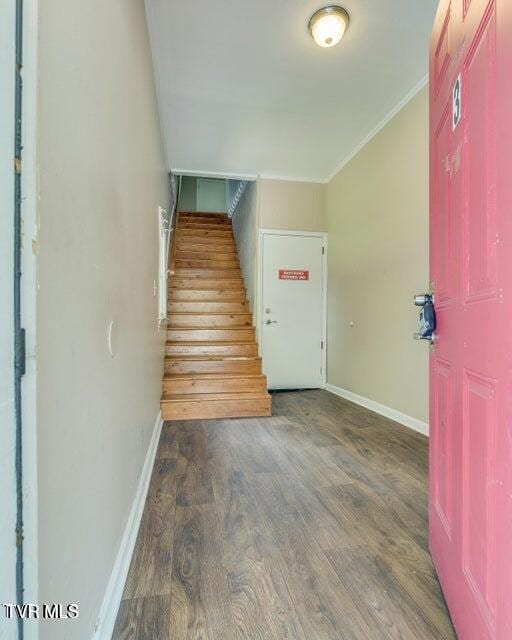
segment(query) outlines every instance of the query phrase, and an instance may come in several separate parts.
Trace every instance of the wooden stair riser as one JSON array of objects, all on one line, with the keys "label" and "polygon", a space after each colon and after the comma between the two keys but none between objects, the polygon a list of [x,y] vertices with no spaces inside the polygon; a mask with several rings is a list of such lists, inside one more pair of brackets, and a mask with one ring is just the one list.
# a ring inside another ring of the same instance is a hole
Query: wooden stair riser
[{"label": "wooden stair riser", "polygon": [[192,212],[186,211],[184,212],[180,212],[180,220],[191,218],[194,220],[201,218],[211,219],[218,220],[224,220],[229,221],[229,218],[225,212]]},{"label": "wooden stair riser", "polygon": [[209,357],[207,356],[258,357],[258,345],[254,342],[224,343],[217,343],[213,342],[196,344],[192,343],[178,342],[166,342],[165,352],[167,356],[193,355]]},{"label": "wooden stair riser", "polygon": [[206,328],[229,327],[252,327],[252,313],[230,314],[215,314],[179,313],[177,314],[172,314],[168,322],[168,327]]},{"label": "wooden stair riser", "polygon": [[241,272],[239,268],[231,269],[207,269],[175,268],[175,277],[179,279],[189,279],[193,278],[209,280],[230,280],[237,279],[242,280]]},{"label": "wooden stair riser", "polygon": [[225,230],[218,232],[210,232],[207,236],[206,233],[197,233],[193,230],[177,230],[176,239],[177,245],[182,244],[220,245],[233,245],[236,249],[236,244],[232,230]]},{"label": "wooden stair riser", "polygon": [[177,229],[177,237],[178,241],[182,241],[186,238],[191,238],[196,241],[200,239],[202,243],[207,242],[212,239],[220,239],[224,240],[228,239],[233,240],[233,233],[231,229],[212,230],[192,229]]},{"label": "wooden stair riser", "polygon": [[202,302],[216,301],[236,302],[243,303],[245,300],[245,289],[205,289],[207,290],[199,289],[194,290],[180,289],[176,289],[174,288],[169,290],[169,302],[187,301]]},{"label": "wooden stair riser", "polygon": [[216,393],[250,392],[254,393],[259,392],[265,392],[267,389],[266,377],[262,375],[251,377],[246,377],[240,376],[228,378],[208,378],[194,377],[183,379],[170,377],[164,378],[163,385],[163,391],[168,393],[179,394]]},{"label": "wooden stair riser", "polygon": [[219,302],[215,301],[201,302],[190,302],[185,301],[181,302],[169,302],[168,307],[169,314],[174,313],[225,313],[229,314],[236,313],[249,313],[249,302]]},{"label": "wooden stair riser", "polygon": [[211,252],[199,251],[182,251],[178,250],[175,257],[179,260],[192,260],[196,261],[209,260],[224,262],[232,262],[234,261],[239,264],[238,258],[235,252],[230,253],[218,251]]},{"label": "wooden stair riser", "polygon": [[261,373],[261,358],[227,360],[229,359],[215,360],[206,358],[203,360],[188,360],[176,358],[166,358],[164,369],[166,374],[195,374],[216,373],[239,374],[252,374]]},{"label": "wooden stair riser", "polygon": [[248,302],[211,302],[170,302],[168,306],[169,313],[219,313],[224,314],[245,313],[249,313]]},{"label": "wooden stair riser", "polygon": [[230,223],[214,222],[185,222],[181,221],[178,225],[178,231],[186,230],[190,229],[199,230],[214,230],[227,231],[232,230]]},{"label": "wooden stair riser", "polygon": [[199,253],[201,257],[207,256],[215,259],[215,254],[228,254],[238,259],[236,248],[233,242],[228,242],[218,243],[214,242],[208,243],[178,242],[176,247],[177,255],[187,252],[193,252],[195,255]]},{"label": "wooden stair riser", "polygon": [[224,329],[216,328],[203,329],[199,328],[171,328],[167,328],[167,339],[170,341],[180,341],[193,342],[198,341],[205,342],[209,341],[216,342],[220,341],[224,342],[237,341],[235,342],[246,341],[250,341],[255,339],[255,331],[253,327],[241,328],[228,328]]},{"label": "wooden stair riser", "polygon": [[271,416],[271,400],[266,398],[258,400],[233,400],[217,401],[189,402],[185,401],[169,403],[161,402],[162,420],[208,419],[236,417],[244,417],[267,416]]},{"label": "wooden stair riser", "polygon": [[233,259],[222,260],[218,259],[183,259],[178,255],[176,259],[175,268],[177,269],[191,269],[195,270],[199,269],[216,270],[238,270],[239,273],[240,266],[238,260],[233,258]]},{"label": "wooden stair riser", "polygon": [[219,279],[205,280],[197,278],[180,278],[173,275],[170,279],[170,289],[184,289],[189,290],[198,289],[203,290],[212,289],[210,290],[229,289],[244,290],[243,280],[241,278],[230,280],[223,280]]},{"label": "wooden stair riser", "polygon": [[199,218],[196,220],[189,217],[180,217],[178,225],[179,229],[183,226],[190,225],[211,225],[221,227],[221,228],[232,229],[231,220],[227,219]]}]

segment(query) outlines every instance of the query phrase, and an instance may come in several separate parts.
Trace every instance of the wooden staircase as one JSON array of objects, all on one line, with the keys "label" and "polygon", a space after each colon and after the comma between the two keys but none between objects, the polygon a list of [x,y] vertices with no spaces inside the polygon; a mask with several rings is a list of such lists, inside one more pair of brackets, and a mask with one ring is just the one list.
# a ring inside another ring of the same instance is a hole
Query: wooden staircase
[{"label": "wooden staircase", "polygon": [[161,407],[163,420],[200,419],[260,416],[271,416],[271,398],[267,391],[266,378],[263,374],[250,311],[248,305],[230,220],[223,214],[193,213],[180,213],[177,218],[170,263],[169,296],[169,314]]}]

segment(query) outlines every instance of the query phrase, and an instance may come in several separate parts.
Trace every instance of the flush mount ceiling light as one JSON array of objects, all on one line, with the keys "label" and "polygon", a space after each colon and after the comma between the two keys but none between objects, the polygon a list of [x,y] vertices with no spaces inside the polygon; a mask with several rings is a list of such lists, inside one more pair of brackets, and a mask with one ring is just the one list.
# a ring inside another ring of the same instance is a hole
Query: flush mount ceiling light
[{"label": "flush mount ceiling light", "polygon": [[313,38],[318,45],[325,48],[335,46],[342,38],[349,24],[349,15],[346,10],[341,7],[334,5],[323,7],[314,13],[309,22],[309,30]]}]

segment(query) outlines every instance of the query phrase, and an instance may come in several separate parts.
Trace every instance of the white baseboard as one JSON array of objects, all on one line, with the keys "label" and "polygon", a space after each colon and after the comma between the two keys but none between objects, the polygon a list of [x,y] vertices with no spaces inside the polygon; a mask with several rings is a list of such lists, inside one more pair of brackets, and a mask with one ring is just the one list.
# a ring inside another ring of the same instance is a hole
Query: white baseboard
[{"label": "white baseboard", "polygon": [[102,604],[92,640],[111,640],[112,635],[135,545],[148,491],[163,422],[160,411],[159,412],[148,448],[144,464],[135,496],[112,572]]},{"label": "white baseboard", "polygon": [[429,435],[429,426],[428,424],[401,412],[349,391],[331,384],[327,384],[325,388],[326,390],[347,400],[364,407],[420,433],[427,436]]}]

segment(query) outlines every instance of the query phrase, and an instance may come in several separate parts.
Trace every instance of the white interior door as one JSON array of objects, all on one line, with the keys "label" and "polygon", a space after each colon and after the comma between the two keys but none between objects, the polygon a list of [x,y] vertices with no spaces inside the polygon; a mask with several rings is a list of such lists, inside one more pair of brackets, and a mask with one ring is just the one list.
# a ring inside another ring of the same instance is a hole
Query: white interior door
[{"label": "white interior door", "polygon": [[324,280],[325,240],[323,234],[293,234],[274,232],[262,232],[262,288],[260,317],[261,325],[261,340],[263,364],[270,389],[320,388],[324,385],[324,325],[325,321],[324,306],[325,284]]},{"label": "white interior door", "polygon": [[226,180],[215,179],[197,178],[197,210],[201,212],[226,212],[226,205],[227,199],[226,184]]}]

